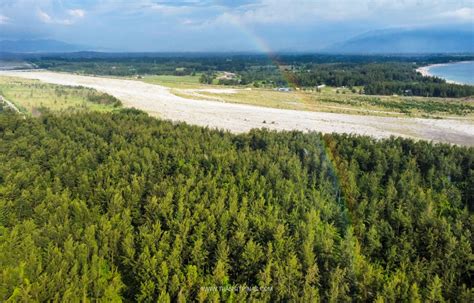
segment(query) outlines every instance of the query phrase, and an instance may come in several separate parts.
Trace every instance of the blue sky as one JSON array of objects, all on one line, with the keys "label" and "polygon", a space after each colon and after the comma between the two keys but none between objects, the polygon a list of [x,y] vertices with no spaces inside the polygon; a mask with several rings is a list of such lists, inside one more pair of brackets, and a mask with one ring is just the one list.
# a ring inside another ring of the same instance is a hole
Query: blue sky
[{"label": "blue sky", "polygon": [[30,39],[49,38],[111,51],[273,51],[290,50],[310,51],[321,49],[329,45],[368,31],[391,28],[451,27],[474,30],[474,9],[472,0],[267,0],[250,1],[246,0],[184,0],[180,1],[156,0],[0,0],[0,39]]}]

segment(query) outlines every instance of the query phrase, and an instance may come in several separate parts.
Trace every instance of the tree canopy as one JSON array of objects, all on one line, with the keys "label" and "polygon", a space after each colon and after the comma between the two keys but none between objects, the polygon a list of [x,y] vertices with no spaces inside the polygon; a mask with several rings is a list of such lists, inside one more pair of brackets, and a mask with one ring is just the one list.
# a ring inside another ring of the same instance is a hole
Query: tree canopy
[{"label": "tree canopy", "polygon": [[257,130],[240,135],[154,119],[135,109],[109,113],[46,114],[38,118],[22,118],[6,112],[0,114],[0,301],[136,301],[140,302],[203,301],[260,301],[343,302],[348,301],[411,302],[473,301],[473,271],[474,149],[396,138],[381,140],[345,135]]}]

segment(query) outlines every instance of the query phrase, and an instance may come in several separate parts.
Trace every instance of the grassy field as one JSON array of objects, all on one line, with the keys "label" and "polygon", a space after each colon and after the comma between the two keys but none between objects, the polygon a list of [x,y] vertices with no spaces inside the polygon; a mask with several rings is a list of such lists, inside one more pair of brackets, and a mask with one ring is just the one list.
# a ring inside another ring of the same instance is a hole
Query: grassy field
[{"label": "grassy field", "polygon": [[[470,98],[459,99],[391,96],[371,96],[358,94],[346,88],[340,88],[324,87],[320,92],[305,90],[296,90],[289,92],[281,92],[271,89],[248,87],[235,87],[212,85],[206,85],[199,83],[199,75],[194,76],[145,76],[140,79],[133,79],[152,84],[162,85],[171,88],[171,92],[179,96],[194,99],[216,100],[222,102],[238,103],[277,108],[340,113],[385,116],[404,116],[438,118],[449,117],[458,117],[464,119],[474,120],[474,100]],[[72,87],[47,84],[34,80],[5,77],[0,77],[0,95],[11,101],[23,112],[35,114],[43,108],[62,111],[81,110],[109,111],[114,109],[114,98],[91,89],[78,87]],[[233,93],[223,93],[226,89],[231,89]],[[360,87],[354,90],[359,91]]]},{"label": "grassy field", "polygon": [[47,84],[34,80],[6,77],[0,77],[0,94],[13,103],[22,113],[37,115],[44,109],[56,111],[73,111],[82,110],[105,111],[110,111],[120,106],[120,101],[111,96],[96,91],[92,89],[80,87],[76,87]]},{"label": "grassy field", "polygon": [[[278,108],[356,114],[378,115],[385,116],[405,116],[439,118],[456,116],[470,119],[474,117],[474,100],[469,98],[459,99],[389,96],[371,96],[354,93],[348,89],[340,89],[325,87],[320,92],[312,91],[301,91],[281,92],[270,89],[253,88],[237,89],[235,93],[218,93],[188,90],[176,88],[171,91],[179,96],[197,99],[208,99],[224,102],[239,103]],[[215,87],[200,85],[199,89]],[[222,89],[226,87],[218,86]]]},{"label": "grassy field", "polygon": [[144,76],[140,80],[144,82],[152,84],[156,84],[172,88],[189,89],[199,88],[203,85],[199,81],[199,75],[191,76],[183,76],[161,75],[150,75],[148,76]]},{"label": "grassy field", "polygon": [[[474,119],[474,98],[446,98],[391,96],[374,96],[359,94],[360,87],[354,87],[355,93],[352,89],[344,88],[324,87],[319,92],[307,90],[296,90],[289,92],[281,92],[271,89],[248,87],[234,87],[218,85],[204,85],[199,82],[199,75],[194,76],[144,76],[140,81],[152,84],[157,84],[171,88],[173,93],[179,96],[200,100],[214,100],[224,102],[238,103],[277,108],[355,114],[377,115],[384,116],[405,116],[434,118],[453,117],[462,117],[468,119]],[[204,89],[228,89],[236,89],[236,93],[221,93],[198,91]]]}]

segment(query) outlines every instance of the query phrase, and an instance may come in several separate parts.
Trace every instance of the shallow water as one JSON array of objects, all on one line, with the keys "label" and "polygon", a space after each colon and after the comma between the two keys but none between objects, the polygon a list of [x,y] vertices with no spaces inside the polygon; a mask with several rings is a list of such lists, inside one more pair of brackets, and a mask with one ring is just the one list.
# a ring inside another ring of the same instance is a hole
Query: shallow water
[{"label": "shallow water", "polygon": [[431,75],[445,79],[449,81],[457,82],[458,83],[474,85],[474,61],[467,62],[461,62],[449,64],[437,65],[432,66],[428,67],[428,71]]}]

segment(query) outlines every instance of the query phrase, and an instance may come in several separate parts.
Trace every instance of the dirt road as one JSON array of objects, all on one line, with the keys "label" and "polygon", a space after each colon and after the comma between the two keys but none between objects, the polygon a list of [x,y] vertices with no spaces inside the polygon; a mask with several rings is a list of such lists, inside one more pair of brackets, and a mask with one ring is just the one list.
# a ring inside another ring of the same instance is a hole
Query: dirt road
[{"label": "dirt road", "polygon": [[294,130],[345,133],[351,133],[371,136],[377,138],[384,138],[392,135],[474,146],[474,121],[449,119],[437,120],[433,119],[380,117],[277,109],[219,102],[219,101],[186,99],[172,94],[168,88],[162,86],[149,84],[138,81],[86,76],[40,71],[1,71],[0,75],[37,79],[48,83],[89,87],[105,92],[122,100],[124,106],[137,108],[159,117],[176,121],[182,121],[192,124],[214,128],[226,129],[235,132],[246,132],[253,128],[266,128],[278,130]]},{"label": "dirt road", "polygon": [[21,111],[11,102],[6,99],[2,96],[0,94],[0,103],[4,103],[6,106],[10,108],[17,113],[21,113]]}]

